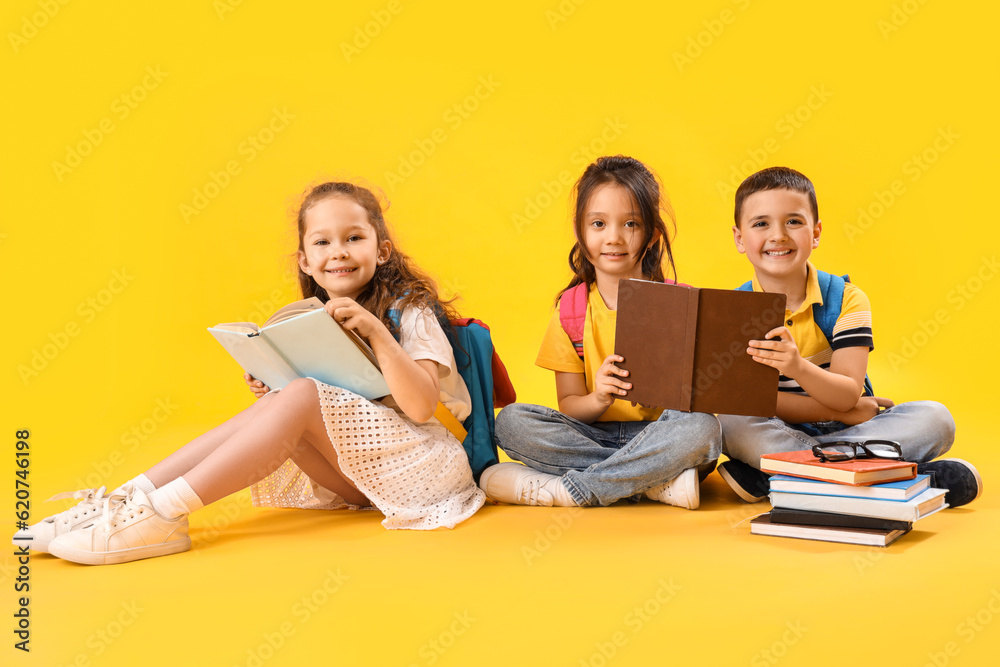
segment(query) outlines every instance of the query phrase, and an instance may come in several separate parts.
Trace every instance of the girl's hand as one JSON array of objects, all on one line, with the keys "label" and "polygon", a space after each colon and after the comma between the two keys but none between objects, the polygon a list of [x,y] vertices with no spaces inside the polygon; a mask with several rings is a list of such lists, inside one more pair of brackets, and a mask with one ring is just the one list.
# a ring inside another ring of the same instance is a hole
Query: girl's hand
[{"label": "girl's hand", "polygon": [[260,399],[271,390],[260,381],[256,379],[248,373],[244,373],[244,380],[254,394],[256,399]]},{"label": "girl's hand", "polygon": [[786,327],[782,326],[768,332],[763,341],[751,340],[747,352],[756,362],[776,368],[785,376],[791,378],[796,378],[802,363],[806,363],[801,356],[790,332]]},{"label": "girl's hand", "polygon": [[369,341],[374,337],[380,334],[389,334],[388,330],[380,320],[353,300],[347,297],[340,297],[329,300],[325,305],[325,309],[336,322],[340,323],[343,327],[354,331],[364,338]]},{"label": "girl's hand", "polygon": [[598,370],[594,383],[595,387],[594,392],[598,401],[603,405],[610,406],[617,396],[625,395],[625,391],[632,388],[632,383],[618,379],[621,377],[628,377],[628,371],[617,367],[616,362],[624,361],[624,357],[612,354],[608,356]]}]

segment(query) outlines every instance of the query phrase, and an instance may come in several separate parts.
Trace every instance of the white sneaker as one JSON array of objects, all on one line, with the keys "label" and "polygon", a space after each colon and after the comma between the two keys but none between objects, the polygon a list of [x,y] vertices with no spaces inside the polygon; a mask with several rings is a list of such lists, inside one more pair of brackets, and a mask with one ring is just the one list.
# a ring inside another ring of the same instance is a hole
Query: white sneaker
[{"label": "white sneaker", "polygon": [[[93,522],[99,515],[104,503],[111,500],[112,496],[105,496],[106,487],[102,486],[96,489],[86,489],[73,492],[66,492],[55,495],[49,501],[71,498],[81,499],[79,503],[71,508],[48,517],[19,531],[14,535],[12,543],[16,546],[26,546],[34,551],[48,552],[48,545],[55,537],[78,529]],[[124,496],[115,496],[117,500]]]},{"label": "white sneaker", "polygon": [[124,498],[118,504],[106,503],[101,517],[89,525],[74,531],[57,536],[49,545],[50,553],[66,560],[87,565],[101,565],[123,563],[141,559],[171,554],[189,550],[191,545],[186,514],[174,519],[165,518],[154,510],[145,493],[133,485],[126,485]]},{"label": "white sneaker", "polygon": [[576,507],[578,505],[561,481],[562,477],[538,471],[519,463],[508,462],[494,465],[484,470],[480,478],[480,486],[490,499],[500,502],[522,505]]},{"label": "white sneaker", "polygon": [[700,491],[698,475],[696,468],[691,468],[683,471],[680,475],[669,481],[646,491],[645,495],[651,499],[666,504],[693,510],[698,508],[700,503]]}]

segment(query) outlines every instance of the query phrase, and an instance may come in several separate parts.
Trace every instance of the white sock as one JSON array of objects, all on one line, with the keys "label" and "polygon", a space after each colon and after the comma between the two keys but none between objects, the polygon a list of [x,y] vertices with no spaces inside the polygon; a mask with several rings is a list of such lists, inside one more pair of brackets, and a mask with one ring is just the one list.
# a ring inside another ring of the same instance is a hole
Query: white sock
[{"label": "white sock", "polygon": [[156,490],[156,486],[143,474],[139,474],[139,475],[113,490],[107,495],[124,494],[124,486],[131,483],[148,495],[149,494]]},{"label": "white sock", "polygon": [[149,500],[155,510],[164,517],[172,519],[189,514],[205,506],[200,498],[182,476],[174,480],[162,486],[148,495]]}]

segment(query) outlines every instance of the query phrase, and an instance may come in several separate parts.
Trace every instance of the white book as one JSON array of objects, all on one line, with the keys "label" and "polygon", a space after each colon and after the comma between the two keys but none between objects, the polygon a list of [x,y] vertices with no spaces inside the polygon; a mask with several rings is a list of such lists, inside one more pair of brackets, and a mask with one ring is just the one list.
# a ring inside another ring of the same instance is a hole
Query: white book
[{"label": "white book", "polygon": [[843,497],[800,493],[770,492],[770,500],[773,507],[835,513],[914,522],[947,507],[943,496],[948,492],[943,489],[929,488],[910,500],[898,501],[865,498]]},{"label": "white book", "polygon": [[882,547],[887,546],[910,530],[908,529],[868,529],[822,526],[814,526],[774,523],[770,522],[769,515],[765,514],[751,520],[751,533],[764,535],[833,542]]},{"label": "white book", "polygon": [[246,322],[218,324],[208,330],[241,366],[246,371],[273,390],[282,388],[294,379],[308,377],[351,391],[369,399],[382,398],[390,393],[373,352],[364,340],[352,331],[346,330],[331,318],[318,298],[314,297],[287,305],[278,311],[262,326]]}]

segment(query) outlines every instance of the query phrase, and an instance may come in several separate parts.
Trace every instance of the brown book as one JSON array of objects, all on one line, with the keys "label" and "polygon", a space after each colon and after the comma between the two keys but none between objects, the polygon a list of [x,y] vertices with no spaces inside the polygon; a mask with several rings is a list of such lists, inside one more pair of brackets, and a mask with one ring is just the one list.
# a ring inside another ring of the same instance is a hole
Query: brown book
[{"label": "brown book", "polygon": [[750,340],[761,340],[767,332],[781,325],[785,311],[785,294],[699,288],[633,279],[619,281],[615,352],[625,359],[617,365],[629,371],[627,379],[633,386],[622,399],[644,405],[684,411],[770,417],[775,416],[779,374],[777,369],[755,362],[746,352]]}]

